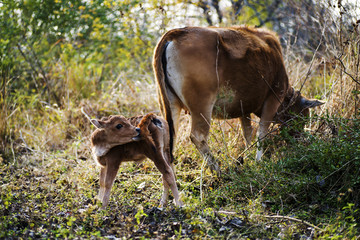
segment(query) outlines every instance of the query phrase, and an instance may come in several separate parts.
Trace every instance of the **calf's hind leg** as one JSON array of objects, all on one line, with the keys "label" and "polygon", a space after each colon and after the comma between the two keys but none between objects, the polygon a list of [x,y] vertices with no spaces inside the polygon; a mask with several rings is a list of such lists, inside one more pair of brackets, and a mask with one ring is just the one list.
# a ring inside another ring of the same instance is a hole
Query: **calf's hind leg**
[{"label": "calf's hind leg", "polygon": [[170,188],[174,197],[175,202],[176,206],[180,207],[182,206],[182,202],[180,200],[178,189],[176,184],[175,175],[172,168],[171,167],[165,160],[165,158],[161,155],[162,156],[158,156],[153,160],[155,164],[155,165],[161,173],[162,175],[164,191],[161,199],[160,206],[163,207],[166,205],[168,198],[169,192],[169,188]]}]

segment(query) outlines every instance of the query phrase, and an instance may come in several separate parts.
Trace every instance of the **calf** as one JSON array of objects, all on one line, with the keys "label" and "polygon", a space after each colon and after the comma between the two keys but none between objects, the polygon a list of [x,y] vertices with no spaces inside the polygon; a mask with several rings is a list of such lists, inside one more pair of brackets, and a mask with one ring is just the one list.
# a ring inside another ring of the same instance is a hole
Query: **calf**
[{"label": "calf", "polygon": [[162,175],[164,190],[160,203],[161,207],[166,205],[169,193],[169,186],[171,189],[177,206],[182,206],[177,187],[172,163],[173,157],[170,151],[170,139],[169,128],[167,122],[154,114],[150,113],[145,116],[141,116],[130,118],[126,118],[122,116],[111,116],[100,120],[92,119],[91,122],[97,129],[92,133],[91,138],[92,149],[95,161],[101,166],[100,177],[100,183],[99,198],[102,202],[104,208],[107,206],[110,195],[110,191],[119,168],[121,162],[128,161],[142,161],[147,157],[152,160]]}]

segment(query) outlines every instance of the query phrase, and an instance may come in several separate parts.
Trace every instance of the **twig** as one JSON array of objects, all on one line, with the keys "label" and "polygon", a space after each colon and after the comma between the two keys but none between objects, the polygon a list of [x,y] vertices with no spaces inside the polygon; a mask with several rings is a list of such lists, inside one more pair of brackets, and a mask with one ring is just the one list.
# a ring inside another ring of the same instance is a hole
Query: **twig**
[{"label": "twig", "polygon": [[271,219],[280,219],[292,221],[304,224],[313,228],[319,231],[323,232],[324,230],[306,221],[299,219],[291,217],[278,215],[261,215],[257,214],[257,216],[263,217]]},{"label": "twig", "polygon": [[86,114],[83,108],[84,107],[81,107],[81,111],[84,115],[89,121],[90,123],[91,121],[91,119],[88,114]]},{"label": "twig", "polygon": [[16,163],[16,158],[13,146],[13,142],[11,142],[11,149],[13,156],[14,161],[13,164],[14,166]]},{"label": "twig", "polygon": [[203,177],[205,164],[207,165],[209,155],[204,155],[203,160],[203,162],[201,166],[201,170],[200,183],[200,199],[202,203],[203,201]]},{"label": "twig", "polygon": [[[59,107],[61,105],[60,102],[59,98],[57,95],[50,87],[49,81],[47,77],[46,78],[46,73],[39,62],[35,53],[35,52],[30,44],[28,44],[29,47],[32,52],[34,59],[34,60],[40,71],[42,76],[43,81],[45,84],[45,89],[47,89],[50,95],[51,93],[55,100]],[[26,55],[23,51],[22,52],[21,46],[18,42],[17,47],[18,49],[21,55],[22,55],[26,62],[28,62],[33,72],[37,75],[39,75],[39,73],[33,63]],[[37,84],[34,76],[34,81],[36,85],[38,85]]]},{"label": "twig", "polygon": [[324,31],[325,31],[325,27],[324,26],[322,33],[319,44],[318,45],[314,53],[309,67],[307,73],[303,82],[300,88],[299,92],[301,92],[302,89],[310,74],[313,63],[316,55],[322,43],[323,39]]},{"label": "twig", "polygon": [[240,214],[236,212],[226,211],[221,210],[219,211],[215,211],[215,213],[229,215],[235,215]]},{"label": "twig", "polygon": [[6,122],[9,118],[10,120],[10,118],[14,113],[18,111],[19,107],[18,107],[10,114],[8,115],[10,116],[6,116]]},{"label": "twig", "polygon": [[[182,193],[184,194],[186,189],[190,186],[193,186],[196,181],[200,179],[200,177],[195,178],[192,182],[191,182],[184,186],[182,186],[182,190],[179,192]],[[186,174],[183,174],[181,175],[186,176]],[[177,174],[177,176],[178,176],[182,174]]]},{"label": "twig", "polygon": [[347,75],[355,82],[360,85],[360,82],[355,79],[351,74],[346,71],[346,68],[342,60],[341,59],[341,55],[338,57],[335,56],[335,59],[339,61],[343,68],[343,72]]},{"label": "twig", "polygon": [[334,174],[339,171],[350,163],[356,160],[357,159],[354,159],[349,161],[339,168],[324,178],[323,180],[325,180]]},{"label": "twig", "polygon": [[[292,221],[304,224],[313,228],[319,231],[323,232],[325,230],[315,226],[315,225],[303,220],[291,217],[279,215],[265,215],[255,214],[255,216],[264,217],[270,219],[279,219]],[[228,215],[235,215],[240,214],[240,213],[228,211],[216,211],[216,213],[218,213]]]},{"label": "twig", "polygon": [[34,150],[30,148],[23,137],[21,129],[19,132],[20,134],[20,138],[23,142],[26,148],[27,149],[31,151],[32,152],[34,152]]}]

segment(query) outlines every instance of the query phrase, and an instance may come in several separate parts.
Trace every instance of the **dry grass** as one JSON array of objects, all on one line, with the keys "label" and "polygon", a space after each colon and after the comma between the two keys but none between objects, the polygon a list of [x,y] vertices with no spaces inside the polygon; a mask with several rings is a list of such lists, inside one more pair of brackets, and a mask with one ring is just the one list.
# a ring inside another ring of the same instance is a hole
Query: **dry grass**
[{"label": "dry grass", "polygon": [[[357,148],[352,146],[359,131],[355,120],[359,118],[359,60],[360,38],[358,32],[348,33],[342,32],[342,42],[335,46],[327,45],[328,52],[316,52],[306,58],[290,45],[283,52],[291,84],[306,96],[326,100],[326,104],[312,111],[312,118],[307,126],[311,131],[295,142],[277,131],[269,145],[273,155],[262,162],[254,162],[255,147],[246,149],[238,120],[213,120],[208,143],[220,164],[224,174],[220,179],[212,175],[203,165],[203,160],[189,138],[191,116],[183,114],[175,150],[177,177],[182,199],[186,205],[182,210],[174,209],[172,204],[163,212],[156,210],[161,194],[161,176],[149,159],[140,164],[126,163],[122,165],[114,185],[108,211],[98,211],[99,204],[95,199],[99,186],[98,181],[99,170],[91,156],[89,137],[93,128],[81,111],[82,107],[90,117],[100,117],[115,114],[130,116],[152,112],[159,113],[152,73],[136,74],[134,69],[119,73],[114,71],[97,86],[99,68],[90,73],[80,64],[57,64],[50,77],[60,82],[56,87],[60,92],[62,106],[48,103],[46,95],[28,94],[21,90],[16,90],[7,103],[2,100],[0,123],[1,128],[0,183],[1,187],[0,228],[3,233],[0,237],[55,238],[99,238],[107,236],[134,238],[144,236],[150,238],[222,238],[234,236],[240,238],[255,238],[334,237],[338,235],[347,238],[355,237],[359,231],[354,222],[359,215],[351,205],[359,190],[356,154]],[[319,232],[300,222],[267,218],[270,214],[284,214],[308,221],[324,230]],[[348,190],[338,186],[338,182],[331,182],[333,176],[342,181]],[[331,185],[327,188],[321,186],[316,177]],[[237,159],[244,156],[245,164],[241,165]],[[351,181],[346,178],[350,173],[354,175]],[[329,166],[332,171],[320,173]],[[322,150],[334,158],[327,161],[328,156]],[[341,150],[331,149],[332,144]],[[347,208],[335,208],[336,204]],[[258,120],[254,117],[254,128]],[[325,162],[315,162],[318,158]],[[297,155],[306,156],[305,160]],[[348,130],[354,125],[353,131]]]}]

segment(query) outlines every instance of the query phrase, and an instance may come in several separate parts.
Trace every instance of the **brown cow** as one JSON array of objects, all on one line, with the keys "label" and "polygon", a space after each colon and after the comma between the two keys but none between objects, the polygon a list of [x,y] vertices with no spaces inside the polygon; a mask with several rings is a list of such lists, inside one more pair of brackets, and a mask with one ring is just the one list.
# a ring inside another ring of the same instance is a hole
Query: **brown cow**
[{"label": "brown cow", "polygon": [[[159,101],[162,112],[169,124],[172,132],[175,136],[179,125],[179,116],[182,109],[191,113],[192,120],[190,138],[208,162],[211,169],[220,171],[210,152],[207,140],[212,116],[216,118],[240,118],[244,136],[248,145],[250,144],[252,130],[250,116],[251,112],[260,117],[258,136],[260,142],[266,136],[270,123],[289,120],[290,112],[306,115],[309,108],[321,105],[321,101],[307,99],[290,86],[286,71],[284,66],[281,47],[278,39],[274,33],[264,29],[258,29],[247,27],[218,28],[187,27],[171,30],[163,35],[156,47],[153,62],[153,66],[159,89]],[[261,159],[262,150],[259,146],[256,159]]]},{"label": "brown cow", "polygon": [[154,114],[150,113],[145,116],[126,118],[122,116],[113,116],[100,120],[92,119],[91,122],[97,129],[91,134],[91,141],[94,158],[97,163],[101,166],[100,177],[100,184],[99,197],[102,202],[104,208],[107,206],[110,195],[110,191],[119,168],[121,162],[128,161],[141,161],[147,157],[152,160],[162,175],[164,188],[163,196],[160,203],[162,207],[166,205],[169,193],[169,188],[171,189],[177,206],[182,206],[182,202],[179,200],[179,196],[172,164],[173,157],[170,151],[170,139],[169,128],[167,122]]}]

